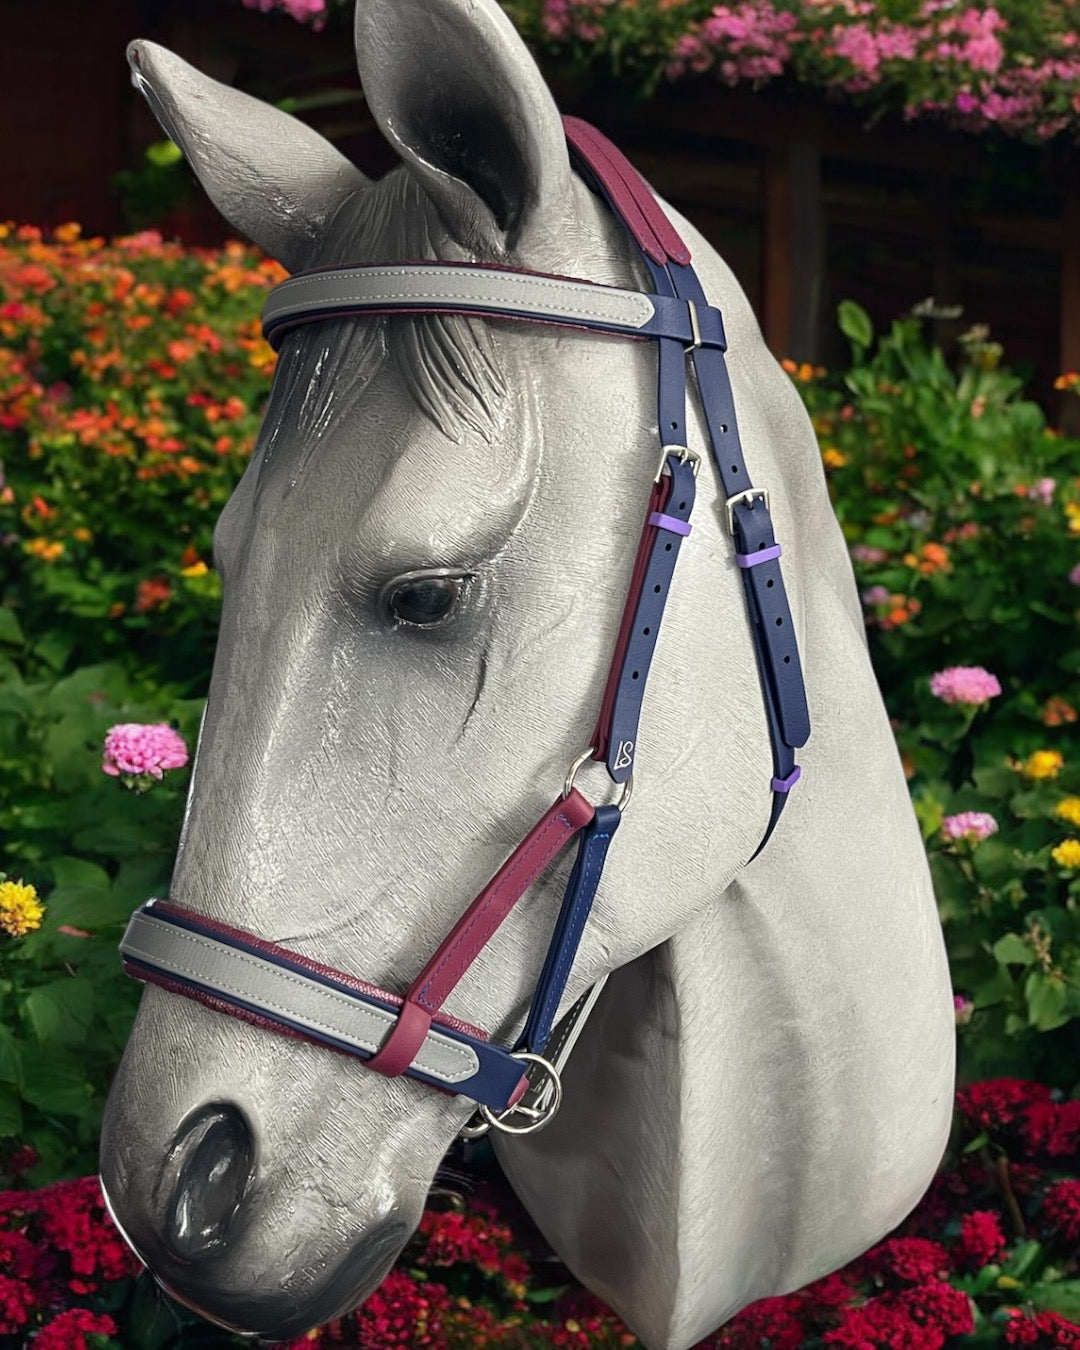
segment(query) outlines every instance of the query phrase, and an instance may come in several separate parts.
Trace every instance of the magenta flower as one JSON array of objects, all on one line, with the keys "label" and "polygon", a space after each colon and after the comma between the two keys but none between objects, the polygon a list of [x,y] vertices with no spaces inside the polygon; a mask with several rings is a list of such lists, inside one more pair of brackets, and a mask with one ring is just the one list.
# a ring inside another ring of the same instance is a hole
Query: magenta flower
[{"label": "magenta flower", "polygon": [[955,1023],[959,1026],[966,1025],[972,1018],[974,1011],[973,1001],[961,995],[954,995],[954,1011]]},{"label": "magenta flower", "polygon": [[930,681],[931,693],[945,703],[977,706],[985,703],[991,698],[1001,694],[1001,687],[997,678],[982,667],[955,666],[945,669],[932,675]]},{"label": "magenta flower", "polygon": [[188,761],[188,751],[183,738],[167,724],[132,724],[118,724],[108,731],[104,744],[102,769],[105,774],[123,779],[125,785],[145,790],[153,781],[162,779],[164,771],[185,766]]},{"label": "magenta flower", "polygon": [[946,817],[942,820],[941,831],[943,836],[950,841],[968,840],[974,843],[980,842],[998,831],[999,826],[995,818],[988,813],[969,811]]},{"label": "magenta flower", "polygon": [[1080,586],[1080,564],[1076,564],[1070,571],[1067,578],[1072,585]]},{"label": "magenta flower", "polygon": [[1056,483],[1055,479],[1048,477],[1043,477],[1028,488],[1028,499],[1039,501],[1044,507],[1052,504]]}]

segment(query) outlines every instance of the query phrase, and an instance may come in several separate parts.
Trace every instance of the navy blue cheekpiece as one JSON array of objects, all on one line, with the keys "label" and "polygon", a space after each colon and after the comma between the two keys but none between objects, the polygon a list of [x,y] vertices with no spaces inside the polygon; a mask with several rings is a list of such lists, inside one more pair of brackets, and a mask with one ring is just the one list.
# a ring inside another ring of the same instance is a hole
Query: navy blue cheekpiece
[{"label": "navy blue cheekpiece", "polygon": [[621,812],[617,806],[601,806],[596,809],[594,820],[580,833],[578,855],[570,875],[560,911],[522,1035],[515,1049],[542,1055],[550,1037],[553,1024],[601,878],[609,845],[621,819]]}]

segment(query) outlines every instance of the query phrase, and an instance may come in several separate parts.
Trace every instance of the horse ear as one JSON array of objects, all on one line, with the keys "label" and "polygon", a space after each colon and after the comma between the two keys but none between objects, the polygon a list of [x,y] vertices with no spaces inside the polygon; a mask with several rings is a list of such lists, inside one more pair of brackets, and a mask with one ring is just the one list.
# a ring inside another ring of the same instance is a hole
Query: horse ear
[{"label": "horse ear", "polygon": [[564,133],[557,108],[529,52],[496,0],[358,0],[356,16],[357,59],[365,94],[376,121],[435,204],[450,234],[466,248],[482,254],[506,252],[544,232],[555,234],[564,222],[571,177]]},{"label": "horse ear", "polygon": [[163,129],[179,146],[216,207],[238,229],[293,272],[309,264],[320,231],[342,200],[368,183],[364,176],[319,134],[291,116],[237,90],[209,78],[163,47],[139,40],[127,48],[133,83],[144,95]]}]

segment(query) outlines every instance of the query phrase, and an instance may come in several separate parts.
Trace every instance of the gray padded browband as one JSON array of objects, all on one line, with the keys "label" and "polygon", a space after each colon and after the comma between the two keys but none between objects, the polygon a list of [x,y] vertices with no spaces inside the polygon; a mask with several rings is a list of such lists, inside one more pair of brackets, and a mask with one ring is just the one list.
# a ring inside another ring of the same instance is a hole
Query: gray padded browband
[{"label": "gray padded browband", "polygon": [[[121,947],[126,957],[184,981],[193,981],[206,991],[246,1003],[271,1015],[282,1015],[301,1030],[308,1027],[315,1036],[328,1036],[374,1054],[398,1018],[397,1010],[387,1010],[359,1001],[292,970],[207,936],[159,922],[138,910],[132,917]],[[471,1048],[448,1038],[432,1026],[411,1065],[448,1086],[474,1077],[480,1068],[478,1057]]]},{"label": "gray padded browband", "polygon": [[269,296],[263,310],[264,327],[271,330],[295,318],[325,309],[328,315],[355,307],[378,310],[384,307],[395,310],[413,306],[419,309],[473,308],[566,323],[601,324],[632,332],[643,330],[656,313],[653,302],[643,293],[559,278],[467,266],[414,264],[407,266],[366,266],[303,274],[282,282]]}]

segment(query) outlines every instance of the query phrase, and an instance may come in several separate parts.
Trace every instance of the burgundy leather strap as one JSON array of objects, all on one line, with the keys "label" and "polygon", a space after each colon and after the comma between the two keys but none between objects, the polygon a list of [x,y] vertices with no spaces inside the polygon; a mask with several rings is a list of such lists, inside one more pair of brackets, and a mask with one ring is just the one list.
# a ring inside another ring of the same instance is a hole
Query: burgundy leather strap
[{"label": "burgundy leather strap", "polygon": [[575,789],[554,803],[464,913],[411,985],[397,1021],[375,1056],[366,1062],[368,1067],[389,1076],[399,1075],[411,1063],[427,1035],[434,1015],[519,900],[571,840],[594,817],[594,807]]}]

